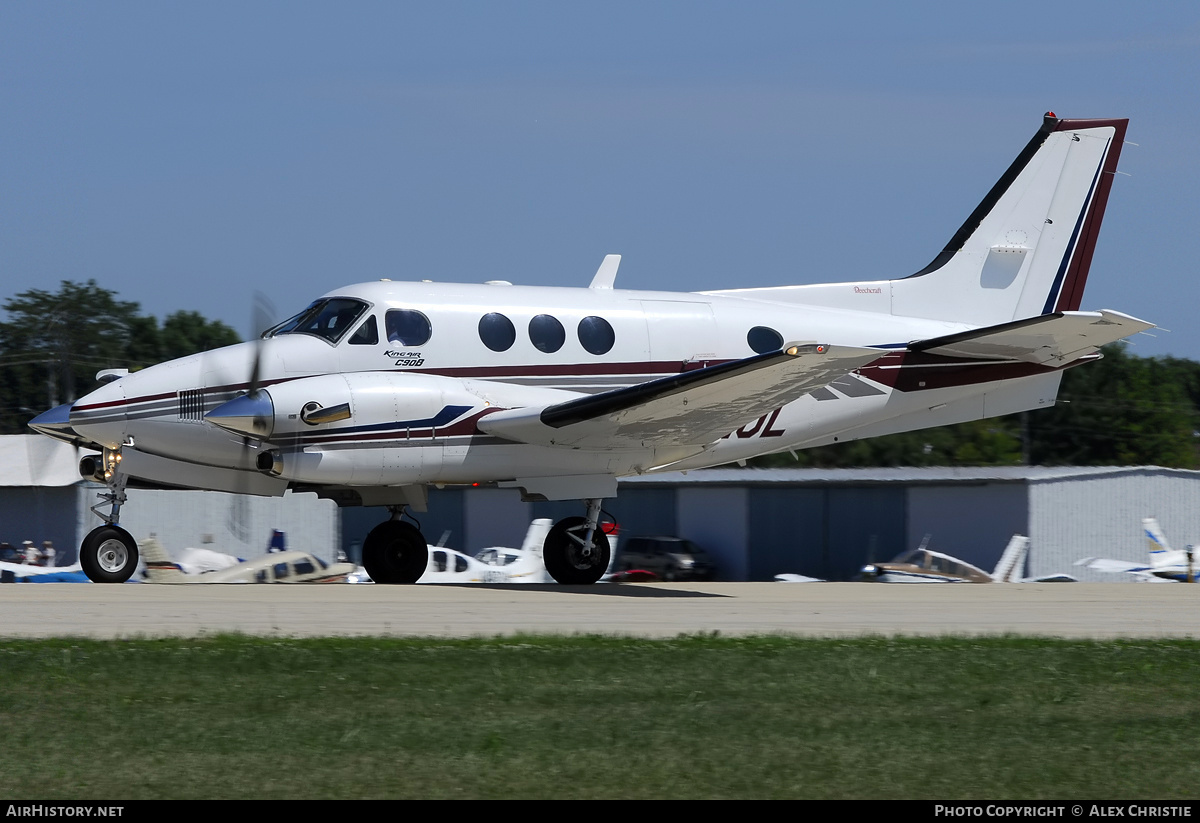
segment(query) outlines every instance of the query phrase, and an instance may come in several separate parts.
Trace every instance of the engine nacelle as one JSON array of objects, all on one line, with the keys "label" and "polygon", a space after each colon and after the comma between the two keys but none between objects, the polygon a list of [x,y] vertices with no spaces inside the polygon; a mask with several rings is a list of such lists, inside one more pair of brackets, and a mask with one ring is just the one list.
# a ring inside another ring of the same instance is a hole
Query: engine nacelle
[{"label": "engine nacelle", "polygon": [[86,455],[80,459],[79,468],[79,473],[82,478],[94,480],[98,482],[103,482],[103,465],[101,455]]},{"label": "engine nacelle", "polygon": [[460,379],[406,372],[361,372],[315,376],[278,383],[254,395],[236,399],[208,415],[209,420],[263,441],[256,465],[261,471],[293,481],[318,484],[377,485],[431,480],[442,465],[441,453],[447,438],[474,435],[476,419],[491,408],[487,401],[466,389]]},{"label": "engine nacelle", "polygon": [[99,483],[104,483],[117,469],[122,459],[121,451],[106,449],[101,454],[85,455],[80,459],[78,470],[81,477],[85,479],[89,479]]}]

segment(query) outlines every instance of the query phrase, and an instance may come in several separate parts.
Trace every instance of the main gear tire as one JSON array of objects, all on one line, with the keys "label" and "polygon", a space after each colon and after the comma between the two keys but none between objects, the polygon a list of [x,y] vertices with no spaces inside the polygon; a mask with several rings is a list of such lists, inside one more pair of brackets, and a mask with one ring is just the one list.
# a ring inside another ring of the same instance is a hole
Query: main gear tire
[{"label": "main gear tire", "polygon": [[374,582],[381,584],[415,584],[426,571],[428,561],[428,547],[425,539],[417,528],[405,521],[389,520],[375,527],[367,536],[363,544],[362,557],[363,566]]},{"label": "main gear tire", "polygon": [[608,538],[597,525],[589,547],[584,545],[588,522],[582,517],[570,517],[560,521],[550,530],[543,544],[543,559],[548,572],[558,583],[566,585],[589,585],[598,581],[606,572],[611,557]]}]

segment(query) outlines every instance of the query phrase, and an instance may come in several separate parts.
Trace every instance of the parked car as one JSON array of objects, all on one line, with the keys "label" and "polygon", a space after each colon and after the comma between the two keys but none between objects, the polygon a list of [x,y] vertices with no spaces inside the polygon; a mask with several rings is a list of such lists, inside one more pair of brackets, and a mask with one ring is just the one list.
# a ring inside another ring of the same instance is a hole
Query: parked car
[{"label": "parked car", "polygon": [[710,557],[705,551],[689,540],[676,537],[632,537],[625,540],[618,555],[615,570],[619,572],[634,569],[641,569],[652,572],[664,580],[709,580],[713,578],[715,569]]}]

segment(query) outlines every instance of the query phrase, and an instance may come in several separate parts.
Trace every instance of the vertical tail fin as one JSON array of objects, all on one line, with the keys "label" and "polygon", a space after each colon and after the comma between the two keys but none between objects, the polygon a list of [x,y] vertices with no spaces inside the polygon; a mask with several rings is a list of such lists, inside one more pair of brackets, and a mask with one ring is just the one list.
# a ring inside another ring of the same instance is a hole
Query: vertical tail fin
[{"label": "vertical tail fin", "polygon": [[931,263],[911,276],[899,279],[701,292],[762,300],[791,302],[985,326],[1079,308],[1128,123],[1126,119],[1066,120],[1047,112],[1038,131]]},{"label": "vertical tail fin", "polygon": [[908,278],[893,282],[892,314],[992,325],[1055,311],[1078,311],[1126,129],[1128,120],[1064,120],[1047,113],[1041,128],[930,265]]},{"label": "vertical tail fin", "polygon": [[1159,553],[1166,552],[1170,552],[1171,550],[1156,518],[1151,517],[1143,519],[1142,523],[1148,546],[1148,550],[1152,556]]},{"label": "vertical tail fin", "polygon": [[1144,533],[1146,537],[1151,569],[1157,569],[1167,566],[1186,564],[1185,552],[1181,550],[1172,550],[1167,541],[1155,517],[1149,517],[1142,520]]},{"label": "vertical tail fin", "polygon": [[552,526],[552,520],[544,517],[531,521],[520,550],[541,555],[545,540]]},{"label": "vertical tail fin", "polygon": [[139,543],[139,551],[145,566],[147,580],[152,583],[186,583],[186,577],[161,544],[155,537],[151,536]]},{"label": "vertical tail fin", "polygon": [[1029,538],[1022,535],[1014,534],[1002,554],[992,575],[994,582],[1021,582],[1024,575],[1024,564],[1028,550]]}]

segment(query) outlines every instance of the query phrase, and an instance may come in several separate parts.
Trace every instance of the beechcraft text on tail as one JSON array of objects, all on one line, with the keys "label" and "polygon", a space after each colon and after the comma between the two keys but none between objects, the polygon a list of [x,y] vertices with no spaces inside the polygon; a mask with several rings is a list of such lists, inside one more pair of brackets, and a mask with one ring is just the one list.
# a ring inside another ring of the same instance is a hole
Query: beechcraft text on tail
[{"label": "beechcraft text on tail", "polygon": [[650,472],[702,468],[768,454],[1048,407],[1054,404],[1063,370],[1099,358],[1098,348],[1153,326],[1114,310],[1081,311],[1084,288],[1128,123],[1126,119],[1062,120],[1050,113],[1021,153],[929,265],[907,278],[680,293],[617,289],[618,255],[607,255],[587,288],[381,281],[336,288],[257,340],[127,373],[122,372],[80,401],[47,411],[30,423],[36,431],[100,451],[82,462],[81,471],[106,485],[94,510],[104,522],[84,539],[80,559],[90,579],[123,582],[138,564],[138,544],[119,524],[128,486],[207,489],[266,495],[305,491],[347,505],[387,506],[393,514],[363,541],[363,564],[377,583],[414,583],[427,567],[427,541],[404,514],[425,509],[429,485],[518,488],[527,499],[581,500],[581,514],[555,523],[542,546],[546,569],[561,584],[592,584],[606,571],[610,549],[601,523],[603,498],[615,496],[618,477]]}]

